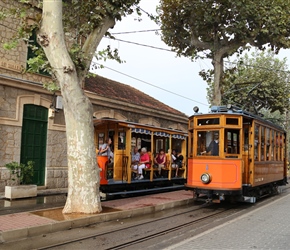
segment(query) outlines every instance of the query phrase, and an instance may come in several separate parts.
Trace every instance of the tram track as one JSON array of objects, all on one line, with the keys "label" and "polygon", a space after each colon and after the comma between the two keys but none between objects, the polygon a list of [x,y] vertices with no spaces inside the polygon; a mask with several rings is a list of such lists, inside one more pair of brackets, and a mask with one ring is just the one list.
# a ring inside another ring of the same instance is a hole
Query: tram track
[{"label": "tram track", "polygon": [[168,235],[166,234],[171,233],[179,230],[185,228],[190,227],[199,222],[201,222],[205,220],[219,216],[229,210],[227,209],[223,211],[220,211],[211,215],[208,215],[203,217],[189,222],[178,226],[173,227],[169,229],[164,230],[160,232],[152,234],[147,236],[133,241],[129,241],[125,243],[118,245],[120,246],[115,246],[110,248],[106,248],[106,250],[113,250],[124,249],[130,246],[133,246],[137,244],[138,243],[142,242],[155,238],[157,238],[163,235]]},{"label": "tram track", "polygon": [[[264,197],[260,199],[259,203],[253,204],[242,204],[244,203],[232,204],[225,207],[220,204],[205,203],[191,207],[186,211],[176,213],[171,215],[156,219],[149,219],[136,224],[120,227],[114,230],[108,230],[105,232],[94,233],[83,237],[79,237],[72,240],[62,241],[64,242],[49,245],[36,249],[75,249],[70,247],[71,246],[80,242],[84,243],[85,241],[92,240],[92,244],[96,244],[96,242],[104,241],[103,245],[96,247],[99,249],[113,250],[122,249],[131,249],[142,248],[142,244],[146,244],[151,241],[158,241],[158,238],[166,237],[176,234],[179,230],[188,231],[195,231],[200,233],[208,227],[212,227],[211,224],[214,220],[216,224],[224,223],[228,219],[238,216],[246,212],[247,209],[251,207],[254,209],[257,207],[262,206],[278,198],[278,195]],[[136,234],[140,227],[151,228],[161,223],[166,220],[169,221],[176,221],[179,216],[184,216],[191,219],[189,221],[165,228],[162,230],[155,230],[152,232],[148,232],[145,234]],[[122,232],[126,235],[134,235],[134,237],[118,240],[116,235],[120,234]],[[285,187],[281,194],[284,195],[289,192],[289,187]],[[179,211],[183,209],[178,208]],[[116,242],[109,242],[114,240]],[[105,242],[107,238],[108,242]]]},{"label": "tram track", "polygon": [[[124,226],[114,230],[109,230],[105,232],[99,233],[94,233],[83,237],[79,237],[72,240],[62,241],[64,242],[49,245],[42,247],[36,248],[40,250],[49,249],[65,249],[71,245],[81,241],[93,240],[96,241],[106,238],[110,238],[111,239],[119,233],[126,231],[137,232],[139,227],[148,228],[152,228],[152,225],[156,225],[162,222],[164,225],[164,221],[171,221],[176,219],[181,216],[186,216],[190,218],[193,218],[197,216],[198,217],[194,219],[185,223],[181,223],[177,225],[168,227],[162,230],[156,230],[145,235],[141,235],[133,239],[131,238],[127,239],[120,243],[116,245],[103,248],[108,250],[115,249],[124,249],[137,244],[172,233],[176,232],[179,230],[188,228],[198,223],[202,223],[204,221],[218,217],[232,209],[236,208],[237,205],[225,208],[221,208],[216,206],[215,204],[209,204],[205,203],[188,211],[176,213],[172,215],[156,219],[151,219],[140,224],[131,225],[124,227]],[[214,208],[215,211],[208,214],[208,207],[216,207],[218,211]],[[202,214],[206,212],[206,215],[198,216],[198,214]],[[133,234],[128,233],[129,236]],[[201,210],[206,209],[203,211]]]},{"label": "tram track", "polygon": [[76,227],[71,229],[37,236],[13,242],[4,243],[3,247],[8,250],[20,249],[63,249],[61,250],[85,249],[161,249],[199,234],[207,230],[220,225],[226,222],[236,218],[252,210],[269,203],[282,196],[289,194],[289,184],[276,195],[264,197],[254,204],[244,203],[230,204],[225,202],[220,204],[210,203],[203,203],[196,201],[194,205],[190,204],[147,214],[120,219],[117,219],[106,222],[101,222],[83,227]]}]

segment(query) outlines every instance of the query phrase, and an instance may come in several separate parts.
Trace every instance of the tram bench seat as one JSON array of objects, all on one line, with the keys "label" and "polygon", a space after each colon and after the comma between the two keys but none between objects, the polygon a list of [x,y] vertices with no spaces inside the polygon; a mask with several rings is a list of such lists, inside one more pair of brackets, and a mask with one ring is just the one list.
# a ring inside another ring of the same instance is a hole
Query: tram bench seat
[{"label": "tram bench seat", "polygon": [[138,172],[137,168],[136,170],[132,168],[134,166],[131,166],[131,177],[133,180],[136,176],[137,178]]},{"label": "tram bench seat", "polygon": [[[172,163],[170,162],[168,165],[168,169],[171,176],[171,178],[175,177],[176,173],[176,168],[174,167],[172,167]],[[186,166],[185,163],[182,162],[181,168],[179,167],[178,166],[178,177],[180,177],[182,176],[179,176],[180,174],[180,173],[184,172],[186,168],[184,167]]]},{"label": "tram bench seat", "polygon": [[[178,169],[178,177],[182,177],[180,175],[180,173],[183,173],[186,169],[186,164],[184,163],[183,162],[181,166],[183,167],[179,168]],[[176,170],[175,168],[174,171]]]}]

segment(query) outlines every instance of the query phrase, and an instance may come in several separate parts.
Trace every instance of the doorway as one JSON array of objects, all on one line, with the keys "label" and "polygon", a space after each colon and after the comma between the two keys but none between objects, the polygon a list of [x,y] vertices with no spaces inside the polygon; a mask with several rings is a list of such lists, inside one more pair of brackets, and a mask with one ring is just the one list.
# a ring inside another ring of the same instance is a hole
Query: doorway
[{"label": "doorway", "polygon": [[22,163],[27,164],[28,161],[34,161],[34,174],[32,180],[32,184],[40,185],[44,185],[45,175],[46,151],[47,133],[47,129],[48,109],[44,107],[31,104],[24,104],[23,118],[22,129],[20,161]]}]

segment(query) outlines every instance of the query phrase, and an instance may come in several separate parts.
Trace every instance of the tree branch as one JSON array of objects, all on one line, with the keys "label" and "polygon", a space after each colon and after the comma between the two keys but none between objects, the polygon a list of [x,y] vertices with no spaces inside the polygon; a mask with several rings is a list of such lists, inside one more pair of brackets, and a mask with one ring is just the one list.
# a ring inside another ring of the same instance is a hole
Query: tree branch
[{"label": "tree branch", "polygon": [[203,42],[200,41],[197,36],[196,37],[192,31],[191,33],[191,39],[190,41],[191,45],[195,47],[200,49],[207,50],[207,49],[210,50],[212,48],[211,43]]},{"label": "tree branch", "polygon": [[94,56],[98,46],[101,40],[109,28],[113,28],[115,24],[115,20],[113,18],[107,17],[104,20],[103,25],[94,29],[89,35],[86,40],[82,48],[82,51],[85,59],[85,72],[89,71],[90,64]]}]

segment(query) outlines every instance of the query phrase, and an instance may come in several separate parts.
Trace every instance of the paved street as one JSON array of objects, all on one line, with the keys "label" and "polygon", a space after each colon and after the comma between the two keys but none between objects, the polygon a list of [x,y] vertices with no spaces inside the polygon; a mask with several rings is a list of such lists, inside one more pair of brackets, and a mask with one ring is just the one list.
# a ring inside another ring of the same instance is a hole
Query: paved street
[{"label": "paved street", "polygon": [[285,250],[290,249],[290,194],[289,194],[269,204],[228,222],[187,240],[166,249],[168,250],[179,249],[177,250],[208,249],[216,250],[219,249],[233,249],[237,250],[248,249],[281,249]]}]

